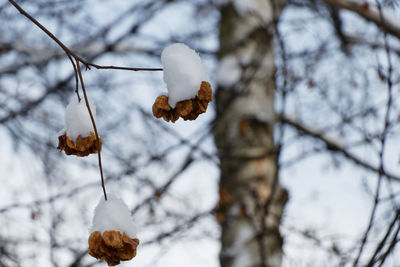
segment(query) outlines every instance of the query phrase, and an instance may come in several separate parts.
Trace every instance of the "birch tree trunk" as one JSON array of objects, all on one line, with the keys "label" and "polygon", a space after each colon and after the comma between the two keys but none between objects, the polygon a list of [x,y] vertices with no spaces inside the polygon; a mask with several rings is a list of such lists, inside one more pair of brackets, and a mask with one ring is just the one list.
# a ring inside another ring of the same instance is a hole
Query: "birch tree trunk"
[{"label": "birch tree trunk", "polygon": [[273,267],[281,265],[283,240],[279,231],[279,226],[283,209],[288,197],[286,191],[280,186],[277,173],[276,152],[274,142],[274,110],[275,70],[273,44],[274,21],[278,18],[284,3],[272,2],[260,0],[236,1],[221,7],[220,38],[220,65],[218,77],[218,91],[216,97],[217,113],[215,129],[215,140],[218,148],[221,164],[220,194],[219,207],[216,215],[222,229],[220,260],[222,267]]}]

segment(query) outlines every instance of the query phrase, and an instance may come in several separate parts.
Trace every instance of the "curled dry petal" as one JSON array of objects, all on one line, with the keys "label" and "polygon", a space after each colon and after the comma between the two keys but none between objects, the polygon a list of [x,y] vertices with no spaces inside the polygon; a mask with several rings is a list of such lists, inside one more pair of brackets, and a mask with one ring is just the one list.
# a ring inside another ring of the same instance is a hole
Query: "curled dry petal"
[{"label": "curled dry petal", "polygon": [[92,256],[98,259],[105,260],[109,266],[114,266],[120,264],[120,261],[126,261],[131,259],[136,256],[136,250],[139,243],[139,239],[135,238],[133,239],[126,235],[127,234],[122,234],[118,231],[104,231],[103,235],[98,231],[94,231],[90,236],[88,241],[89,245],[88,253]]},{"label": "curled dry petal", "polygon": [[198,99],[203,101],[207,101],[207,103],[212,101],[212,90],[211,85],[207,82],[203,81],[199,90],[197,96]]},{"label": "curled dry petal", "polygon": [[99,142],[100,146],[97,145],[97,140],[95,134],[91,131],[89,136],[83,138],[79,135],[74,143],[65,133],[57,138],[60,140],[57,149],[62,150],[67,154],[65,155],[74,155],[82,157],[87,156],[90,154],[95,154],[99,152],[99,149],[101,152],[102,140],[100,137]]},{"label": "curled dry petal", "polygon": [[208,104],[212,99],[212,90],[211,86],[207,81],[203,81],[198,92],[197,96],[193,99],[178,101],[175,108],[171,108],[168,103],[168,96],[164,95],[158,96],[152,108],[153,114],[156,118],[162,118],[167,122],[171,121],[174,122],[181,117],[185,120],[194,120],[201,114],[206,112]]}]

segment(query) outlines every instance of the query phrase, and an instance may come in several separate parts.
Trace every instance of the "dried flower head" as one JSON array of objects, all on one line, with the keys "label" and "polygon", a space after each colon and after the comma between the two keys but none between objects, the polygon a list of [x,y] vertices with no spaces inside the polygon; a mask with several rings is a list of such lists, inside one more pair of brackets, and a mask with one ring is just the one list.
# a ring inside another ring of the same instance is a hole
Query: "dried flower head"
[{"label": "dried flower head", "polygon": [[75,142],[68,137],[66,133],[65,133],[58,137],[59,143],[57,149],[62,150],[68,155],[76,155],[82,157],[87,156],[90,154],[95,154],[101,151],[102,141],[101,137],[99,140],[99,146],[98,146],[96,137],[94,133],[90,131],[90,135],[82,138],[80,134],[77,138]]},{"label": "dried flower head", "polygon": [[156,118],[162,118],[167,122],[171,121],[174,122],[181,117],[185,120],[194,120],[201,114],[206,112],[208,104],[212,99],[212,90],[211,86],[207,81],[203,81],[197,94],[195,98],[181,101],[177,102],[175,108],[172,108],[168,103],[168,96],[164,95],[158,96],[152,108],[153,114]]},{"label": "dried flower head", "polygon": [[100,259],[106,261],[109,266],[114,266],[120,264],[120,261],[126,261],[131,259],[136,256],[136,250],[139,243],[139,239],[135,238],[133,239],[126,235],[118,231],[104,231],[103,235],[98,231],[94,231],[90,236],[88,241],[89,245],[88,253],[95,258]]}]

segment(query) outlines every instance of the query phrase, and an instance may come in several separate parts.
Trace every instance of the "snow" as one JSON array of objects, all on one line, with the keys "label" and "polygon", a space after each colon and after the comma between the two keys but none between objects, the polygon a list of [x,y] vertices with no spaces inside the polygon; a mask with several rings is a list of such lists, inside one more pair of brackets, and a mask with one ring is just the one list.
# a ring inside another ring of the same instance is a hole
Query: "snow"
[{"label": "snow", "polygon": [[163,77],[168,89],[169,105],[173,108],[175,108],[177,102],[184,100],[195,98],[200,87],[202,81],[208,81],[208,76],[205,67],[202,62],[199,55],[192,49],[182,43],[176,43],[166,47],[162,52],[161,59],[164,68],[163,73]]},{"label": "snow", "polygon": [[112,230],[119,231],[126,234],[131,238],[135,236],[134,227],[133,223],[128,206],[121,199],[109,194],[107,196],[108,200],[107,201],[102,197],[95,209],[92,226],[90,232],[98,231],[102,233],[108,230],[108,231]]},{"label": "snow", "polygon": [[[89,136],[91,131],[93,131],[93,127],[91,119],[84,100],[78,102],[77,98],[73,98],[66,108],[65,115],[66,131],[67,135],[71,140],[76,141],[77,136],[85,137]],[[96,106],[90,103],[90,105],[93,116],[96,114]]]},{"label": "snow", "polygon": [[222,86],[225,87],[229,87],[235,85],[239,80],[241,76],[242,72],[238,60],[233,56],[226,56],[220,61],[219,66],[217,72],[217,83]]}]

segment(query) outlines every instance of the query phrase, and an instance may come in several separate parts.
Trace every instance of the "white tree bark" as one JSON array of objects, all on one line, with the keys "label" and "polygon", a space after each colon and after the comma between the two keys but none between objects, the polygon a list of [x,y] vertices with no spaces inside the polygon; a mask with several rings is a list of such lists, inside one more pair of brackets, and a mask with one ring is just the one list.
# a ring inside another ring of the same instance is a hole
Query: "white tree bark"
[{"label": "white tree bark", "polygon": [[217,115],[215,129],[215,139],[219,151],[221,163],[220,198],[218,211],[216,216],[222,227],[220,262],[222,267],[251,267],[255,266],[272,267],[281,266],[283,241],[279,231],[279,225],[284,206],[287,200],[287,193],[280,185],[278,180],[274,138],[274,108],[275,72],[273,42],[274,21],[278,18],[284,3],[264,0],[253,0],[251,1],[232,1],[221,8],[220,37],[220,66],[217,77],[218,91],[216,95]]}]

